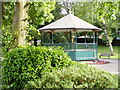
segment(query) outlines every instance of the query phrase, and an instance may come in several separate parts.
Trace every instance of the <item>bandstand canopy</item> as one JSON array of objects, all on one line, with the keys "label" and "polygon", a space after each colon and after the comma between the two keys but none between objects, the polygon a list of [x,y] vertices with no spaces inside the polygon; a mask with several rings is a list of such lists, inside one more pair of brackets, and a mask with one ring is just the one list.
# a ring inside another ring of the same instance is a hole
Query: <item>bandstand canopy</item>
[{"label": "bandstand canopy", "polygon": [[63,32],[76,31],[77,29],[77,32],[89,32],[98,31],[99,29],[99,28],[81,19],[77,17],[72,14],[69,14],[65,16],[60,19],[56,20],[58,21],[53,22],[50,24],[43,27],[37,30],[40,30],[38,31],[51,32]]}]

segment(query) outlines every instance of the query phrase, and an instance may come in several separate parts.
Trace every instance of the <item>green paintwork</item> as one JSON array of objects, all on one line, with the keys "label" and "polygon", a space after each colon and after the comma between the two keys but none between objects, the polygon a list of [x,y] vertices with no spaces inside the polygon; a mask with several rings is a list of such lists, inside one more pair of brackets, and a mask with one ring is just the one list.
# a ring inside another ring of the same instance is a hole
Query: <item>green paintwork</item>
[{"label": "green paintwork", "polygon": [[70,57],[74,60],[93,60],[97,59],[96,56],[97,56],[96,53],[97,55],[96,51],[91,51],[87,50],[89,51],[64,51],[67,52]]},{"label": "green paintwork", "polygon": [[72,59],[73,60],[93,60],[97,59],[97,44],[95,43],[52,43],[54,44],[50,43],[42,44],[45,46],[60,46],[64,48],[64,51],[68,53],[68,54]]}]

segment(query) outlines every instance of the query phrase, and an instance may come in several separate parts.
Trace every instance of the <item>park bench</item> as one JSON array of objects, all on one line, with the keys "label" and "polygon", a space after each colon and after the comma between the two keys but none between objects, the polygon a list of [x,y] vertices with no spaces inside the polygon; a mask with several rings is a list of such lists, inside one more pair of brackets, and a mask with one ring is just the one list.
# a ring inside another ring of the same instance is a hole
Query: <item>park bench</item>
[{"label": "park bench", "polygon": [[108,53],[101,53],[99,56],[100,59],[102,57],[100,56],[108,57],[110,60],[110,54]]}]

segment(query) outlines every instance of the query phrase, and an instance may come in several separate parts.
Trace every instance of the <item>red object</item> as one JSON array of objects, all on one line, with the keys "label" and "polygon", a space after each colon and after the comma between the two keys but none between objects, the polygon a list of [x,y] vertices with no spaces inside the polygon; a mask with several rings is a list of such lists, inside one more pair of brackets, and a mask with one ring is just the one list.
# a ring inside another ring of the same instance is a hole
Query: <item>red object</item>
[{"label": "red object", "polygon": [[111,63],[108,61],[98,61],[97,62],[89,63],[86,64],[102,64]]}]

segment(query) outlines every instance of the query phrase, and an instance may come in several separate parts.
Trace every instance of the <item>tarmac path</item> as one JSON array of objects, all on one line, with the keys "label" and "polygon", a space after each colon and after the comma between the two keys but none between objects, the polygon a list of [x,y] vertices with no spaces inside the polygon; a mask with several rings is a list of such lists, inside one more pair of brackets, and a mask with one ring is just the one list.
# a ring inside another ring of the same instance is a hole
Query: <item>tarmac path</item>
[{"label": "tarmac path", "polygon": [[109,72],[115,74],[119,74],[120,76],[120,65],[119,67],[120,63],[120,59],[99,59],[105,61],[109,61],[111,63],[103,64],[96,64],[92,66],[94,66],[101,69]]}]

